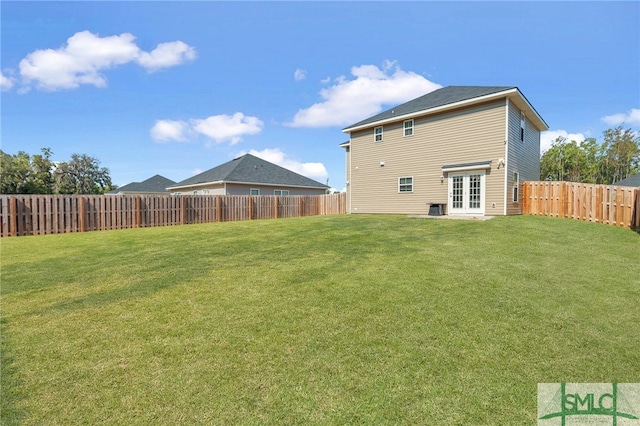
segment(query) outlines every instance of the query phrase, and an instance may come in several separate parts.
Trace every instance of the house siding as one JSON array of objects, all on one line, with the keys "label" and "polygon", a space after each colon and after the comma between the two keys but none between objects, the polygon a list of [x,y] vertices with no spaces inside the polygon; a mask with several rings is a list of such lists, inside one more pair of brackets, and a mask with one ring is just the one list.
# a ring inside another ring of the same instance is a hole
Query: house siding
[{"label": "house siding", "polygon": [[[507,181],[505,198],[507,207],[506,211],[508,215],[522,214],[522,182],[529,180],[539,180],[540,176],[540,169],[539,165],[540,153],[540,131],[530,122],[525,113],[525,124],[524,141],[521,141],[520,134],[520,124],[521,110],[511,103],[509,109],[509,119],[508,158],[506,167],[507,173],[506,177]],[[512,202],[513,180],[513,176],[514,172],[519,173],[520,188],[519,189],[519,199],[517,203]]]},{"label": "house siding", "polygon": [[217,184],[209,186],[201,186],[181,188],[172,192],[174,194],[179,193],[183,195],[250,195],[250,189],[260,189],[260,195],[274,195],[274,190],[289,190],[289,195],[321,195],[326,193],[325,189],[321,188],[316,189],[310,188],[298,188],[282,186],[275,186],[227,183],[226,185],[221,184]]},{"label": "house siding", "polygon": [[[349,183],[350,213],[428,214],[430,202],[448,203],[448,175],[441,183],[442,166],[463,163],[492,161],[491,168],[486,170],[485,181],[485,215],[503,214],[504,210],[504,173],[502,169],[497,170],[497,159],[505,156],[505,132],[506,100],[501,100],[444,113],[414,118],[414,135],[403,137],[403,120],[384,125],[383,142],[374,142],[373,125],[368,129],[352,132],[347,171]],[[413,193],[398,193],[398,178],[413,176]]]},{"label": "house siding", "polygon": [[260,195],[274,195],[274,190],[288,190],[290,196],[297,195],[321,195],[326,193],[326,190],[322,188],[315,189],[309,188],[299,188],[283,186],[273,186],[245,184],[237,184],[227,183],[227,195],[249,195],[251,189],[260,189]]},{"label": "house siding", "polygon": [[172,195],[225,195],[225,191],[222,184],[213,185],[208,186],[204,186],[184,187],[174,189],[170,189]]}]

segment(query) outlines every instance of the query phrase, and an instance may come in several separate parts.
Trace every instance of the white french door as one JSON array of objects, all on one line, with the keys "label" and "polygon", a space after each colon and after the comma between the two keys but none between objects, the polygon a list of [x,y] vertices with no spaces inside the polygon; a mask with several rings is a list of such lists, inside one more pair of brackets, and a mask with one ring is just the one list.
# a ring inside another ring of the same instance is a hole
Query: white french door
[{"label": "white french door", "polygon": [[485,183],[485,171],[480,172],[454,173],[449,173],[448,184],[449,195],[448,210],[449,214],[477,214],[484,215]]}]

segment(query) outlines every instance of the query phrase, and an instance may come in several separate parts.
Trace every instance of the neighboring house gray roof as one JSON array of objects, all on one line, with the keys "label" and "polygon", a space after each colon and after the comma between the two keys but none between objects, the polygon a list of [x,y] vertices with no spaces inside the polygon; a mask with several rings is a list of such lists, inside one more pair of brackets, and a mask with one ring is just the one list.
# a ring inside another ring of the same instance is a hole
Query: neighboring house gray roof
[{"label": "neighboring house gray roof", "polygon": [[546,127],[546,124],[515,86],[448,86],[434,91],[380,113],[347,127],[343,129],[343,133],[355,128],[399,117],[405,116],[460,102],[467,101],[502,92],[509,91],[516,91],[532,111],[539,117],[543,127]]},{"label": "neighboring house gray roof", "polygon": [[640,187],[640,174],[637,174],[630,176],[618,182],[616,182],[612,185],[621,186]]},{"label": "neighboring house gray roof", "polygon": [[211,183],[219,183],[223,182],[232,183],[248,183],[278,186],[303,187],[310,188],[319,188],[326,189],[328,186],[279,166],[249,154],[246,154],[242,156],[201,173],[170,186],[173,189]]},{"label": "neighboring house gray roof", "polygon": [[107,193],[109,194],[128,193],[168,193],[166,188],[171,185],[175,184],[175,181],[171,180],[160,175],[156,175],[141,182],[132,182]]}]

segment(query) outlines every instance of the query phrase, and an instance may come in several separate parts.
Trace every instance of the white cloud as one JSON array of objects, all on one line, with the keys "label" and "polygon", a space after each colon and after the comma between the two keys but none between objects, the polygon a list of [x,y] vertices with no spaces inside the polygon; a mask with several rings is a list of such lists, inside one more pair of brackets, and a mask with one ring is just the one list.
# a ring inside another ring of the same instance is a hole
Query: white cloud
[{"label": "white cloud", "polygon": [[297,173],[310,178],[324,183],[328,177],[328,173],[323,163],[319,162],[309,162],[305,163],[294,160],[288,157],[284,152],[279,149],[270,149],[268,148],[261,151],[251,150],[247,152],[243,151],[238,155],[243,155],[247,153],[263,159]]},{"label": "white cloud", "polygon": [[296,69],[294,73],[294,78],[296,81],[300,81],[306,79],[307,75],[307,72],[304,70],[300,69]]},{"label": "white cloud", "polygon": [[327,84],[331,81],[331,77],[326,77],[326,78],[321,80],[320,82],[323,84]]},{"label": "white cloud", "polygon": [[561,129],[557,130],[550,130],[542,132],[540,138],[540,152],[541,154],[550,148],[552,143],[559,137],[565,138],[569,141],[574,141],[579,144],[586,139],[584,134],[580,133],[569,133],[564,130]]},{"label": "white cloud", "polygon": [[152,52],[142,52],[136,61],[146,69],[151,72],[164,68],[175,66],[196,58],[196,52],[194,48],[181,41],[174,42],[161,43]]},{"label": "white cloud", "polygon": [[221,143],[227,141],[233,145],[239,142],[244,135],[259,134],[262,130],[263,122],[256,117],[246,116],[242,113],[238,112],[232,116],[228,115],[219,115],[211,116],[205,119],[192,119],[191,122],[193,130],[208,137],[217,143]]},{"label": "white cloud", "polygon": [[177,65],[187,60],[195,59],[195,50],[181,41],[160,44],[150,53],[144,52],[136,45],[134,36],[129,33],[123,33],[119,35],[101,37],[88,31],[83,31],[75,34],[68,39],[66,45],[57,49],[36,50],[26,56],[19,64],[20,72],[24,86],[22,92],[27,92],[33,83],[37,89],[52,91],[63,89],[73,89],[85,84],[101,87],[106,86],[106,79],[102,72],[108,69],[131,62],[136,62],[151,72],[159,69]]},{"label": "white cloud", "polygon": [[189,121],[175,120],[158,120],[150,130],[150,134],[155,141],[162,142],[176,141],[181,142],[187,141],[189,137],[195,134],[202,134],[217,143],[229,142],[232,145],[240,142],[243,136],[248,135],[257,134],[261,132],[263,127],[263,122],[256,117],[246,116],[242,112],[238,112],[232,115],[216,115],[201,119],[190,119]]},{"label": "white cloud", "polygon": [[197,168],[195,169],[191,172],[192,177],[193,176],[197,175],[203,172],[203,170],[199,168]]},{"label": "white cloud", "polygon": [[157,120],[154,126],[151,128],[150,133],[153,139],[160,142],[177,141],[181,142],[185,141],[187,135],[190,130],[188,123],[183,121],[165,120]]},{"label": "white cloud", "polygon": [[5,76],[4,73],[0,72],[0,88],[2,91],[6,91],[10,90],[13,86],[15,82],[14,78],[10,76]]},{"label": "white cloud", "polygon": [[633,108],[626,113],[620,113],[607,116],[601,118],[601,120],[607,124],[612,126],[616,126],[624,124],[635,126],[640,125],[640,109]]},{"label": "white cloud", "polygon": [[298,111],[292,121],[288,125],[292,127],[318,127],[348,125],[368,117],[382,111],[384,105],[390,105],[402,103],[435,90],[443,86],[428,80],[419,74],[404,71],[392,61],[385,61],[382,70],[374,65],[352,66],[351,73],[354,79],[349,80],[345,77],[341,76],[335,79],[335,84],[320,91],[323,101]]}]

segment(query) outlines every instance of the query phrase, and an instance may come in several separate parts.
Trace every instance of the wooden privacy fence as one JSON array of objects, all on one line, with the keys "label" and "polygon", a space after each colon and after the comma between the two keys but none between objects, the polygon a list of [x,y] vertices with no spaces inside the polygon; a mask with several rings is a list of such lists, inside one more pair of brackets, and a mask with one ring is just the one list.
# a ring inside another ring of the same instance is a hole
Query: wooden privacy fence
[{"label": "wooden privacy fence", "polygon": [[215,222],[297,217],[304,216],[346,214],[346,194],[306,196],[260,196],[184,195],[177,196],[163,195],[0,195],[0,237],[20,236],[121,229]]},{"label": "wooden privacy fence", "polygon": [[528,181],[523,183],[523,214],[569,218],[631,228],[640,228],[640,189],[631,187],[604,185],[598,185],[569,182]]}]

